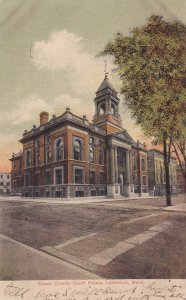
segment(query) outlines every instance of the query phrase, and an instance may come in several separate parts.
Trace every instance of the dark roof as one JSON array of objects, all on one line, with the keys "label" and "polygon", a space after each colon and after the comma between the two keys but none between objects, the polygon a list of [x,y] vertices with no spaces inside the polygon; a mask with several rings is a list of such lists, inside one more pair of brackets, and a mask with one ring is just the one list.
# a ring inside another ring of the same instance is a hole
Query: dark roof
[{"label": "dark roof", "polygon": [[107,75],[102,82],[100,86],[96,92],[97,93],[101,91],[106,89],[107,88],[108,88],[115,92],[116,94],[116,92],[114,88],[107,77]]}]

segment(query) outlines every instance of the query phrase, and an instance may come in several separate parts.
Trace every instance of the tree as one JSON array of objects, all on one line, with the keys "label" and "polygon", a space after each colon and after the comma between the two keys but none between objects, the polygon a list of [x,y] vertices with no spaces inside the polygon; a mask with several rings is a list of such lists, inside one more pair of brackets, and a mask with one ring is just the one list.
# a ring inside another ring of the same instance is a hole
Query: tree
[{"label": "tree", "polygon": [[172,153],[173,151],[176,155],[184,180],[185,184],[185,188],[184,191],[186,191],[186,122],[184,122],[182,128],[177,128],[177,130],[175,130],[175,134],[173,143],[172,144]]},{"label": "tree", "polygon": [[166,181],[166,193],[167,205],[171,205],[170,179],[169,174],[170,150],[176,134],[175,129],[180,128],[185,116],[186,108],[185,97],[185,88],[184,84],[185,80],[186,54],[186,26],[178,21],[171,22],[163,20],[163,17],[152,15],[144,26],[133,29],[130,35],[124,36],[119,32],[112,41],[107,44],[100,55],[112,55],[122,82],[122,87],[121,92],[124,96],[125,102],[131,110],[132,117],[135,118],[137,124],[140,124],[146,135],[154,138],[163,146]]}]

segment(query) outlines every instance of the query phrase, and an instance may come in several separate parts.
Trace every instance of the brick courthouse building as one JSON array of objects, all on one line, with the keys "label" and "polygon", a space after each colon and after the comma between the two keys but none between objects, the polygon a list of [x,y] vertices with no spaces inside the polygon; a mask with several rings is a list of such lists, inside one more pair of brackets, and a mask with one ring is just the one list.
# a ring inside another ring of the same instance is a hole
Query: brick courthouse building
[{"label": "brick courthouse building", "polygon": [[115,90],[106,75],[97,92],[94,100],[95,106],[95,112],[92,124],[87,120],[86,116],[80,117],[73,114],[68,107],[62,115],[56,117],[54,114],[50,120],[47,112],[40,113],[40,127],[33,126],[29,133],[26,129],[20,142],[23,144],[23,151],[20,155],[14,154],[11,159],[12,163],[12,181],[15,187],[18,187],[17,178],[14,176],[15,164],[21,166],[20,174],[22,179],[19,178],[19,185],[23,197],[63,197],[68,198],[75,197],[106,196],[112,198],[123,196],[128,197],[135,194],[141,195],[148,192],[147,155],[147,151],[145,146],[133,140],[126,130],[122,128],[122,122],[119,113],[119,99]]}]

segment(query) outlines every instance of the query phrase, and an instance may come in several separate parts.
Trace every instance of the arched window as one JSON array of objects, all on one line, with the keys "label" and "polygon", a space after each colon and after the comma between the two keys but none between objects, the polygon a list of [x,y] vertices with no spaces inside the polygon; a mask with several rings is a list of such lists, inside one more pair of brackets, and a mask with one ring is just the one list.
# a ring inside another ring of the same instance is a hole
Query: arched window
[{"label": "arched window", "polygon": [[115,106],[112,102],[111,106],[111,110],[112,114],[115,114],[116,111]]},{"label": "arched window", "polygon": [[58,161],[64,159],[64,146],[63,139],[61,138],[59,139],[57,139],[56,142],[56,161]]},{"label": "arched window", "polygon": [[104,150],[100,148],[99,151],[99,164],[103,165],[104,163]]},{"label": "arched window", "polygon": [[90,163],[93,163],[94,161],[94,147],[92,146],[90,146],[89,151],[89,159]]},{"label": "arched window", "polygon": [[26,167],[30,167],[31,165],[31,151],[29,150],[27,150],[26,155]]},{"label": "arched window", "polygon": [[46,146],[45,151],[45,159],[46,163],[49,163],[51,160],[51,139],[49,135],[47,135],[45,139],[46,139],[46,143],[45,148]]},{"label": "arched window", "polygon": [[100,115],[105,114],[105,109],[106,111],[105,104],[104,103],[100,105],[99,113]]},{"label": "arched window", "polygon": [[82,160],[82,143],[79,139],[75,139],[73,145],[73,149],[74,159],[77,160]]}]

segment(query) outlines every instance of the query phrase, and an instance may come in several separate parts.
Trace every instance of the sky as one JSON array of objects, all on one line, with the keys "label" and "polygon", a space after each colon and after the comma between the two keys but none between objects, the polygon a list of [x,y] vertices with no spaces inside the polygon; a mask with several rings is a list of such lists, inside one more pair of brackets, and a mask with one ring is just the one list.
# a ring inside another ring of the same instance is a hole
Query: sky
[{"label": "sky", "polygon": [[[11,168],[9,160],[13,152],[17,152],[23,147],[18,141],[22,136],[25,129],[30,130],[33,125],[39,125],[39,113],[44,110],[49,112],[51,118],[52,114],[61,115],[68,105],[74,114],[81,116],[86,114],[88,119],[92,121],[94,110],[94,102],[95,92],[104,78],[104,58],[98,58],[97,55],[114,36],[118,32],[128,35],[134,27],[143,25],[152,14],[158,14],[169,20],[177,19],[186,24],[186,0],[53,0],[0,0],[0,64],[1,68],[0,79],[0,172],[9,172]],[[121,97],[120,111],[123,121],[123,126],[135,140],[146,141],[141,130],[130,117],[130,112],[124,104]],[[120,82],[113,70],[114,66],[111,60],[108,60],[109,79],[119,93],[120,87]]]}]

